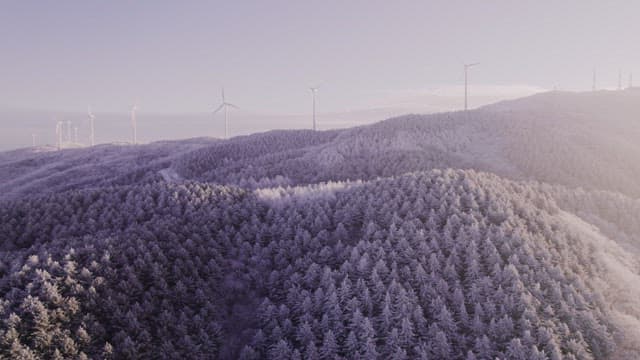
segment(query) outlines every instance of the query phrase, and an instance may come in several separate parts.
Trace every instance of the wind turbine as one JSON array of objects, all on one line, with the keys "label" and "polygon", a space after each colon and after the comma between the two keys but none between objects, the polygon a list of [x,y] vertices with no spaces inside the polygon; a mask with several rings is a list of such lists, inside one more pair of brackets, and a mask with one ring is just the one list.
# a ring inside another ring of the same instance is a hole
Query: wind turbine
[{"label": "wind turbine", "polygon": [[95,117],[92,112],[90,106],[88,106],[88,117],[90,121],[90,145],[93,146],[95,145],[95,141],[94,124]]},{"label": "wind turbine", "polygon": [[313,111],[312,113],[313,127],[313,131],[316,131],[317,129],[316,118],[316,95],[318,88],[319,87],[311,87],[309,88],[312,94]]},{"label": "wind turbine", "polygon": [[69,142],[70,143],[72,139],[71,138],[71,121],[69,120],[66,121],[67,127],[67,142]]},{"label": "wind turbine", "polygon": [[78,144],[78,128],[76,125],[74,128],[74,143]]},{"label": "wind turbine", "polygon": [[622,90],[622,71],[623,70],[619,69],[618,76],[618,90]]},{"label": "wind turbine", "polygon": [[213,116],[221,110],[224,110],[225,130],[225,138],[228,138],[228,108],[231,107],[237,109],[239,109],[236,105],[226,102],[224,88],[223,86],[221,93],[222,95],[222,102],[220,106],[216,109],[213,112]]},{"label": "wind turbine", "polygon": [[465,106],[464,108],[466,112],[468,109],[468,72],[469,68],[479,65],[479,63],[473,63],[469,64],[464,64],[465,80]]},{"label": "wind turbine", "polygon": [[[60,150],[61,150],[62,146],[62,138],[63,126],[63,122],[61,121],[57,121],[56,124],[56,131],[57,149]],[[54,120],[56,120],[55,117]]]},{"label": "wind turbine", "polygon": [[131,110],[131,121],[132,127],[133,145],[137,144],[137,125],[136,116],[137,106],[138,105],[134,104]]},{"label": "wind turbine", "polygon": [[32,133],[32,147],[35,147],[36,145],[36,134],[34,133]]}]

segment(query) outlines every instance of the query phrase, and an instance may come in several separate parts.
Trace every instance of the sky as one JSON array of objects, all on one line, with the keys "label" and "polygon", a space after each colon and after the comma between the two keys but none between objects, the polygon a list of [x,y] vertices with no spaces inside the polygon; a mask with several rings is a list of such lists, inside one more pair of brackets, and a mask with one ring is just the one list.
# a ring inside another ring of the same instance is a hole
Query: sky
[{"label": "sky", "polygon": [[[311,107],[310,86],[318,86],[318,112],[341,113],[383,108],[436,110],[463,106],[463,63],[480,62],[470,73],[471,106],[481,105],[477,97],[506,98],[551,89],[590,90],[593,67],[597,69],[598,87],[616,87],[620,69],[626,85],[629,73],[638,67],[640,48],[631,36],[640,33],[640,1],[539,0],[535,1],[490,0],[340,1],[273,0],[267,1],[195,1],[1,0],[0,5],[0,110],[34,110],[56,112],[84,112],[89,103],[96,112],[125,113],[137,102],[140,113],[157,114],[206,113],[219,105],[221,86],[226,88],[227,100],[239,106],[245,114],[307,114]],[[0,129],[15,125],[10,117],[0,116]]]}]

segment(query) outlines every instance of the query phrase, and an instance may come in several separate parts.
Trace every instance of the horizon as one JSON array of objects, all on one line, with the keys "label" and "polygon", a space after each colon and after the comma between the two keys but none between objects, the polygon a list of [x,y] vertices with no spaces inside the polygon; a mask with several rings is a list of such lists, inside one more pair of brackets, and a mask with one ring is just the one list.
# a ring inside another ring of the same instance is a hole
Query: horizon
[{"label": "horizon", "polygon": [[[206,138],[224,140],[223,131],[224,122],[221,114],[213,115],[209,112],[191,113],[150,113],[137,110],[139,140],[137,144],[141,145],[165,141],[181,141],[198,138]],[[456,103],[461,99],[454,97],[442,97],[449,100],[450,107],[432,107],[433,111],[405,111],[411,107],[388,108],[356,109],[351,111],[328,113],[318,112],[319,127],[317,131],[336,130],[369,125],[382,121],[409,115],[431,115],[464,112]],[[232,118],[230,138],[280,130],[311,130],[311,114],[284,114],[252,113],[241,110],[233,112],[230,116]],[[0,109],[0,117],[12,114],[17,118],[26,116],[27,128],[38,129],[45,123],[49,127],[56,123],[52,119],[65,123],[68,121],[81,130],[78,143],[66,140],[64,148],[81,148],[90,147],[87,131],[89,125],[86,113],[78,112],[54,112],[46,110],[30,110],[24,109],[4,110]],[[130,112],[100,112],[91,110],[96,117],[97,138],[96,145],[121,144],[131,144],[130,133]],[[628,87],[620,90],[611,88],[594,91],[554,90],[541,91],[515,97],[493,96],[480,96],[475,99],[478,103],[467,111],[478,110],[488,106],[531,98],[535,96],[555,93],[570,95],[609,95],[638,89],[638,87]],[[56,138],[52,128],[47,132],[28,133],[29,137],[25,137],[16,141],[0,143],[0,152],[34,148],[56,147]],[[24,130],[24,125],[2,135],[6,139]],[[37,135],[36,146],[27,143],[33,133]],[[172,125],[178,120],[183,125],[178,129],[173,129]],[[169,136],[168,128],[173,130]],[[15,147],[11,144],[23,144]]]},{"label": "horizon", "polygon": [[[339,129],[370,124],[387,119],[413,113],[420,114],[430,114],[462,110],[464,98],[456,94],[457,89],[453,87],[432,91],[428,91],[416,96],[401,95],[392,102],[373,107],[330,112],[319,110],[318,114],[319,130]],[[12,128],[6,123],[4,132],[0,133],[0,151],[32,147],[32,133],[37,135],[36,146],[55,146],[56,140],[54,129],[56,121],[72,121],[74,127],[79,127],[81,144],[88,147],[88,122],[86,112],[78,111],[61,111],[41,109],[0,109],[0,120],[10,118],[16,126]],[[150,112],[139,106],[136,112],[139,127],[148,127],[138,134],[143,143],[167,140],[186,139],[196,137],[222,138],[223,115],[219,114],[215,115],[210,112],[194,112],[172,113]],[[240,108],[230,111],[231,136],[248,135],[272,130],[301,129],[310,128],[312,112],[297,113],[254,112]],[[129,111],[101,111],[92,106],[91,110],[95,116],[97,144],[129,142],[130,116]],[[511,100],[545,92],[549,90],[524,87],[476,86],[477,94],[470,97],[471,109],[506,100]],[[183,124],[177,129],[173,125],[177,120]]]},{"label": "horizon", "polygon": [[[406,0],[393,6],[377,1],[344,3],[333,0],[319,4],[278,0],[267,4],[256,1],[223,4],[197,1],[186,4],[163,1],[116,1],[105,3],[71,0],[61,3],[9,2],[0,14],[0,51],[0,78],[0,150],[30,146],[35,132],[43,143],[53,143],[54,117],[74,118],[83,138],[87,138],[83,117],[89,105],[95,114],[114,116],[128,113],[135,102],[141,117],[202,117],[190,132],[184,126],[167,124],[154,135],[139,133],[143,140],[175,139],[174,134],[220,137],[220,117],[203,118],[220,104],[220,88],[226,89],[227,99],[241,109],[230,113],[230,122],[243,118],[233,134],[244,134],[274,129],[308,127],[304,117],[311,116],[312,98],[308,87],[318,87],[317,110],[320,129],[339,128],[360,125],[407,113],[433,113],[464,108],[464,63],[480,63],[469,71],[469,108],[557,89],[572,91],[589,91],[593,85],[592,74],[595,68],[597,89],[617,89],[619,80],[625,88],[640,58],[640,49],[628,45],[628,35],[640,31],[633,14],[640,11],[640,4],[589,4],[576,0],[559,4],[550,0],[514,4],[503,0],[490,3]],[[96,139],[126,141],[126,136],[96,134]],[[14,115],[18,113],[40,113],[41,118]]]}]

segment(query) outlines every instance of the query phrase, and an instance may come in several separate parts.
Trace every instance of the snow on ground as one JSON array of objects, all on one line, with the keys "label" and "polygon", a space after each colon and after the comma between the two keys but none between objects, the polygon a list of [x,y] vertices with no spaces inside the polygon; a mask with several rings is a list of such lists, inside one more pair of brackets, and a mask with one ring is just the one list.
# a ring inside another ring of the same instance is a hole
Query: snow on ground
[{"label": "snow on ground", "polygon": [[[50,147],[42,147],[22,149],[6,153],[0,153],[0,200],[16,198],[27,195],[61,191],[76,188],[88,187],[100,184],[107,180],[122,176],[141,168],[150,167],[160,169],[167,167],[176,158],[190,151],[212,144],[214,140],[203,138],[197,138],[180,141],[165,141],[141,145],[103,144],[92,147],[79,149],[65,149],[58,151]],[[168,173],[170,183],[183,180],[174,173]]]},{"label": "snow on ground", "polygon": [[616,341],[619,345],[617,352],[612,358],[617,359],[636,359],[640,358],[640,302],[640,275],[637,254],[631,254],[623,249],[617,242],[603,235],[598,228],[584,221],[575,215],[565,211],[561,211],[559,216],[568,227],[579,235],[579,239],[585,242],[593,252],[592,259],[600,264],[605,270],[606,274],[598,274],[600,291],[612,306],[612,320],[621,330],[621,338]]},{"label": "snow on ground", "polygon": [[184,179],[172,168],[167,168],[159,171],[159,173],[162,177],[165,182],[172,183],[178,183],[183,181]]},{"label": "snow on ground", "polygon": [[329,182],[304,186],[265,188],[253,190],[257,197],[272,204],[279,205],[283,204],[289,201],[304,201],[321,198],[330,198],[334,196],[336,192],[348,189],[355,186],[359,186],[363,184],[363,181],[349,181],[345,182]]}]

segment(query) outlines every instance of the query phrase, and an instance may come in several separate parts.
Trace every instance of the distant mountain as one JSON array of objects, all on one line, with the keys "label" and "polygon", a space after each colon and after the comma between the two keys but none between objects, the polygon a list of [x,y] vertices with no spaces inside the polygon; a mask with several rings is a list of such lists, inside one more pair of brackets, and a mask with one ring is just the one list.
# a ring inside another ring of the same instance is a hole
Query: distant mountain
[{"label": "distant mountain", "polygon": [[[377,92],[379,99],[372,101],[368,100],[342,110],[328,111],[323,103],[324,95],[322,95],[318,115],[318,130],[337,129],[369,124],[392,117],[409,113],[434,113],[458,109],[462,106],[464,89],[460,86],[455,86],[429,90],[390,90]],[[57,119],[64,122],[69,121],[72,128],[70,137],[74,139],[73,128],[78,127],[78,143],[89,144],[90,122],[85,111],[81,108],[76,111],[68,111],[0,108],[0,152],[32,144],[32,134],[36,135],[35,144],[42,146],[55,144],[57,139],[54,131]],[[142,103],[137,115],[138,133],[138,141],[146,143],[164,139],[176,139],[206,136],[221,137],[224,133],[224,124],[222,114],[213,115],[206,106],[195,112],[153,113]],[[231,115],[230,132],[234,136],[251,134],[276,129],[307,129],[311,127],[311,114],[306,111],[299,113],[286,113],[251,111],[242,104],[238,104],[243,109],[235,109]],[[112,108],[107,112],[100,106],[94,106],[96,141],[101,144],[127,141],[131,140],[131,128],[130,115],[125,107],[119,113]],[[472,103],[474,107],[494,103],[501,100],[517,98],[544,91],[540,88],[525,86],[490,86],[475,84],[473,88]]]},{"label": "distant mountain", "polygon": [[210,145],[216,141],[209,138],[196,138],[191,140],[158,142],[146,145],[110,144],[86,148],[56,150],[50,147],[16,150],[0,154],[0,199],[13,199],[36,194],[55,193],[75,189],[122,184],[132,184],[158,181],[162,179],[159,171],[170,166],[175,158],[185,153],[206,145]]},{"label": "distant mountain", "polygon": [[134,146],[112,145],[57,151],[27,149],[0,154],[0,355],[8,358],[377,359],[635,359],[640,355],[640,228],[639,137],[640,93],[633,89],[621,92],[547,93],[464,112],[404,116],[357,128],[318,132],[302,130],[276,131],[224,140],[205,138]]},{"label": "distant mountain", "polygon": [[[205,181],[238,184],[239,179],[267,180],[275,174],[282,174],[288,183],[303,184],[329,180],[362,179],[398,175],[406,172],[436,168],[468,168],[489,171],[514,179],[533,179],[549,183],[616,191],[635,197],[640,197],[640,161],[640,119],[640,91],[629,90],[621,92],[574,93],[552,92],[498,104],[471,111],[425,115],[409,115],[391,119],[376,124],[341,131],[332,141],[287,153],[266,148],[258,155],[236,153],[235,158],[241,157],[241,167],[238,161],[221,164],[229,147],[248,148],[244,143],[254,141],[252,137],[237,139],[231,142],[221,142],[186,155],[175,166],[184,177]],[[269,138],[274,142],[287,142],[290,133],[280,133],[280,139],[275,133]],[[212,159],[208,166],[207,159]]]},{"label": "distant mountain", "polygon": [[[127,152],[129,158],[153,156],[155,150],[163,146],[163,154],[170,153],[171,161],[165,161],[162,165],[170,165],[185,179],[253,187],[269,184],[295,185],[334,180],[365,179],[398,175],[408,172],[436,168],[462,168],[488,171],[514,179],[529,179],[575,187],[616,191],[636,198],[640,196],[640,163],[636,161],[640,156],[640,146],[636,139],[640,138],[640,110],[636,105],[640,100],[640,90],[632,89],[618,92],[573,93],[551,92],[488,106],[477,110],[429,115],[408,115],[361,127],[317,133],[305,130],[275,131],[247,136],[236,137],[226,141],[178,141],[166,146],[152,144],[130,148],[102,146],[98,149],[78,150],[45,156],[21,157],[25,161],[48,161],[52,164],[61,159],[69,170],[79,166],[109,179],[113,174],[104,174],[98,166],[91,169],[91,162],[79,160],[89,155],[97,161],[111,153]],[[11,185],[10,193],[23,194],[21,188],[33,181],[41,181],[51,173],[43,172],[26,180],[15,176],[15,166],[22,173],[24,165],[12,158],[3,161],[0,155],[0,173],[7,174],[20,186]],[[149,164],[142,160],[144,167],[133,163],[119,165],[120,171],[144,172]],[[57,191],[57,187],[39,186],[26,192]],[[149,170],[148,177],[154,177],[159,165]],[[78,176],[68,176],[70,182],[78,182]],[[5,180],[0,182],[0,188],[10,185]],[[58,171],[57,177],[69,175]],[[86,184],[92,184],[94,180],[87,179]]]}]

